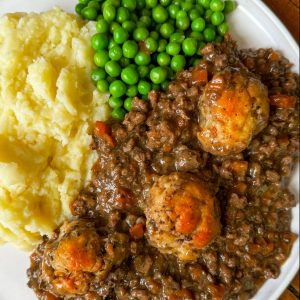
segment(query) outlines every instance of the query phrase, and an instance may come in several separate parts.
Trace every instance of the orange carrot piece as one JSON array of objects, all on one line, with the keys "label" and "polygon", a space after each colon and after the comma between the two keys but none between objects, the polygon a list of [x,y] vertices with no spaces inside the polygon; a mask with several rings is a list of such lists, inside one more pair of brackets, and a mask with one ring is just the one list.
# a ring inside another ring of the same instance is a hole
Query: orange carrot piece
[{"label": "orange carrot piece", "polygon": [[101,121],[96,121],[94,128],[94,133],[97,137],[102,139],[108,143],[111,147],[114,147],[114,143],[113,139],[111,135],[111,131],[109,126],[105,123]]},{"label": "orange carrot piece", "polygon": [[296,103],[296,99],[294,96],[290,96],[279,94],[277,95],[273,95],[269,97],[270,101],[270,105],[277,106],[275,107],[287,109],[291,108],[295,108]]},{"label": "orange carrot piece", "polygon": [[143,224],[136,224],[130,228],[129,232],[132,238],[137,239],[141,239],[143,237],[144,233],[144,231]]},{"label": "orange carrot piece", "polygon": [[206,84],[208,81],[208,75],[207,70],[199,69],[195,69],[192,73],[192,81],[195,82]]}]

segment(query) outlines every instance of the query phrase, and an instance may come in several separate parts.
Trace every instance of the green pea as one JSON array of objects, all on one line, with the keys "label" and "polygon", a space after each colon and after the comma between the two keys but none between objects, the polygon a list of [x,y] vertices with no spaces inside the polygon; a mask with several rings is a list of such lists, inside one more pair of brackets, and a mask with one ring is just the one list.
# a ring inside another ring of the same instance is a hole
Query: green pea
[{"label": "green pea", "polygon": [[131,97],[127,98],[126,99],[124,102],[124,107],[127,111],[131,111],[132,110],[132,106],[133,98],[129,98]]},{"label": "green pea", "polygon": [[108,80],[102,79],[98,81],[97,82],[97,88],[101,93],[108,92],[109,88],[109,85],[107,81]]},{"label": "green pea", "polygon": [[224,13],[229,13],[235,10],[237,5],[235,1],[232,1],[228,0],[230,1],[225,1]]},{"label": "green pea", "polygon": [[206,22],[209,23],[211,21],[211,17],[213,13],[213,11],[209,9],[207,11],[206,9],[205,16],[204,17]]},{"label": "green pea", "polygon": [[94,69],[91,74],[91,79],[95,82],[97,82],[98,81],[106,78],[106,74],[104,70],[102,69]]},{"label": "green pea", "polygon": [[130,14],[128,9],[124,7],[119,7],[117,11],[116,20],[120,23],[122,23],[130,18]]},{"label": "green pea", "polygon": [[158,54],[157,59],[157,63],[161,66],[167,66],[169,65],[171,60],[170,56],[166,53],[164,52],[162,52]]},{"label": "green pea", "polygon": [[181,47],[179,43],[172,42],[170,43],[166,46],[166,51],[168,54],[173,56],[179,54],[179,53],[181,49]]},{"label": "green pea", "polygon": [[132,12],[133,11],[136,9],[136,4],[137,6],[136,0],[122,0],[122,6],[126,8],[128,8],[128,10]]},{"label": "green pea", "polygon": [[211,42],[215,39],[216,35],[216,33],[214,29],[210,28],[206,28],[203,33],[204,37],[204,38],[207,42]]},{"label": "green pea", "polygon": [[173,71],[177,72],[184,69],[186,62],[185,57],[182,55],[177,55],[173,57],[171,61],[171,67]]},{"label": "green pea", "polygon": [[123,106],[123,102],[121,98],[110,97],[108,101],[109,106],[114,109],[114,108],[118,108]]},{"label": "green pea", "polygon": [[217,11],[213,13],[211,17],[211,23],[216,26],[220,25],[223,22],[225,18],[223,13],[219,11]]},{"label": "green pea", "polygon": [[[160,85],[158,84],[152,84],[152,90],[156,90],[156,91],[160,90]],[[146,96],[145,94],[144,96]],[[145,98],[144,100],[146,100]]]},{"label": "green pea", "polygon": [[97,51],[94,55],[94,63],[99,67],[104,67],[105,65],[109,60],[109,56],[107,51],[103,50],[101,50]]},{"label": "green pea", "polygon": [[168,43],[165,39],[161,39],[158,41],[158,45],[157,52],[161,52],[165,51],[166,47]]},{"label": "green pea", "polygon": [[111,77],[114,77],[112,78],[119,76],[121,72],[121,68],[119,64],[115,61],[108,61],[105,65],[105,70],[107,74]]},{"label": "green pea", "polygon": [[170,38],[171,34],[174,32],[174,26],[172,24],[168,23],[165,23],[161,25],[160,29],[160,33],[162,36],[162,37],[166,38]]},{"label": "green pea", "polygon": [[139,75],[140,78],[144,78],[148,76],[150,71],[149,67],[145,65],[140,65],[142,66],[138,66],[138,70],[137,68]]},{"label": "green pea", "polygon": [[176,19],[180,18],[184,18],[188,16],[187,14],[188,13],[182,10],[181,10],[177,13],[176,18]]},{"label": "green pea", "polygon": [[123,55],[124,57],[129,58],[134,58],[136,55],[138,51],[138,46],[136,42],[131,40],[129,40],[124,43],[122,47]]},{"label": "green pea", "polygon": [[190,19],[187,17],[183,17],[181,18],[176,18],[176,27],[182,30],[187,30],[189,28],[190,24]]},{"label": "green pea", "polygon": [[221,24],[218,26],[218,31],[221,36],[224,36],[227,31],[228,33],[229,27],[228,23],[225,22]]},{"label": "green pea", "polygon": [[193,38],[189,37],[184,40],[182,44],[182,49],[185,55],[189,56],[193,56],[196,53],[197,49],[197,40]]},{"label": "green pea", "polygon": [[150,37],[148,37],[145,41],[145,48],[151,52],[155,52],[156,51],[158,46],[157,42],[154,38]]},{"label": "green pea", "polygon": [[151,26],[152,21],[150,16],[142,16],[140,19],[140,21],[142,25],[141,27],[146,27],[146,28]]},{"label": "green pea", "polygon": [[193,5],[194,4],[186,1],[184,2],[183,3],[182,1],[181,6],[183,10],[188,12],[188,11],[192,9]]},{"label": "green pea", "polygon": [[191,27],[193,31],[198,32],[202,32],[205,28],[205,24],[206,26],[205,20],[202,18],[200,17],[192,21]]},{"label": "green pea", "polygon": [[169,81],[164,81],[161,85],[162,89],[165,91],[166,91],[169,85]]},{"label": "green pea", "polygon": [[115,8],[120,7],[120,0],[107,0],[103,2],[102,7],[102,11],[104,7],[108,5],[111,5],[115,7]]},{"label": "green pea", "polygon": [[137,22],[138,20],[138,16],[133,12],[132,12],[130,17],[132,21]]},{"label": "green pea", "polygon": [[210,5],[210,9],[213,11],[222,11],[224,9],[224,5],[225,5],[223,1],[221,0],[211,0]]},{"label": "green pea", "polygon": [[81,3],[78,3],[75,7],[75,12],[80,15],[81,15],[82,10],[86,7],[86,5]]},{"label": "green pea", "polygon": [[212,0],[198,0],[198,3],[202,5],[205,9],[208,9],[210,6],[210,1]]},{"label": "green pea", "polygon": [[200,17],[201,17],[201,12],[198,10],[200,9],[194,8],[192,9],[188,12],[188,14],[191,21],[192,21]]},{"label": "green pea", "polygon": [[116,11],[115,7],[111,5],[108,5],[103,8],[103,15],[104,19],[108,22],[110,22],[114,20],[116,15]]},{"label": "green pea", "polygon": [[157,2],[159,1],[156,0],[145,0],[146,4],[146,7],[149,8],[155,8],[157,6]]},{"label": "green pea", "polygon": [[114,46],[110,48],[108,53],[111,60],[115,61],[119,61],[121,58],[123,54],[123,52],[121,48],[117,45],[115,46]]},{"label": "green pea", "polygon": [[116,80],[116,79],[109,76],[108,75],[106,79],[109,84],[110,84],[114,81]]},{"label": "green pea", "polygon": [[79,3],[85,5],[86,6],[90,0],[78,0]]},{"label": "green pea", "polygon": [[126,90],[126,85],[120,80],[116,80],[112,82],[109,87],[109,91],[113,97],[121,97],[125,94],[127,89]]},{"label": "green pea", "polygon": [[109,30],[109,24],[103,19],[99,19],[96,24],[96,28],[97,32],[102,33],[107,33]]},{"label": "green pea", "polygon": [[137,83],[139,78],[139,75],[136,69],[131,66],[129,66],[122,70],[121,74],[121,78],[123,81],[124,82],[129,85],[133,85]]},{"label": "green pea", "polygon": [[202,42],[200,42],[198,46],[199,49],[198,52],[199,55],[202,55],[201,51],[206,45],[206,43]]},{"label": "green pea", "polygon": [[103,33],[98,33],[94,35],[93,36],[91,40],[91,44],[93,49],[97,51],[99,50],[103,50],[107,48],[109,43],[107,35]]},{"label": "green pea", "polygon": [[194,60],[192,65],[195,66],[196,66],[202,61],[198,58]]},{"label": "green pea", "polygon": [[168,8],[168,10],[169,14],[172,19],[176,19],[176,16],[177,14],[180,10],[180,6],[175,4],[171,4]]},{"label": "green pea", "polygon": [[126,94],[128,97],[134,97],[138,94],[138,90],[136,85],[132,85],[128,87]]},{"label": "green pea", "polygon": [[121,121],[123,120],[126,114],[126,111],[122,108],[121,107],[113,109],[113,111],[111,113],[112,118],[116,120]]},{"label": "green pea", "polygon": [[129,35],[128,34],[128,33],[124,28],[120,27],[118,28],[113,32],[113,36],[116,43],[121,44],[122,44],[127,40]]},{"label": "green pea", "polygon": [[91,20],[95,20],[97,17],[97,10],[93,7],[86,7],[82,9],[81,14],[82,15],[84,19]]},{"label": "green pea", "polygon": [[141,52],[138,52],[134,59],[136,64],[139,65],[148,65],[150,63],[151,59],[150,55],[149,55],[144,52],[140,51]]},{"label": "green pea", "polygon": [[217,43],[221,43],[223,41],[223,37],[218,35],[215,39],[216,44]]},{"label": "green pea", "polygon": [[153,31],[150,32],[150,37],[151,37],[156,40],[160,39],[159,38],[159,34],[157,32]]},{"label": "green pea", "polygon": [[147,9],[149,8],[146,8],[142,9],[142,10],[140,14],[142,15],[140,16],[151,16],[151,10]]},{"label": "green pea", "polygon": [[151,90],[151,84],[148,82],[144,80],[140,80],[138,84],[138,92],[142,95],[147,95]]},{"label": "green pea", "polygon": [[124,68],[130,64],[130,59],[126,58],[127,57],[122,57],[119,62],[122,68]]},{"label": "green pea", "polygon": [[177,32],[173,33],[170,37],[170,42],[182,43],[185,38],[185,34],[182,32]]},{"label": "green pea", "polygon": [[96,9],[98,12],[101,8],[101,7],[98,1],[94,0],[93,0],[88,3],[88,7],[92,7]]},{"label": "green pea", "polygon": [[175,73],[171,68],[172,67],[165,67],[167,71],[167,75],[168,73],[167,77],[172,80],[175,79],[176,74]]},{"label": "green pea", "polygon": [[152,69],[150,73],[150,78],[153,83],[158,84],[159,84],[166,80],[167,76],[167,70],[165,68],[161,67],[156,67]]},{"label": "green pea", "polygon": [[203,41],[203,34],[200,32],[199,32],[193,31],[195,32],[191,32],[190,37],[195,38],[199,43],[199,41]]},{"label": "green pea", "polygon": [[149,33],[150,32],[146,29],[148,28],[143,27],[142,28],[138,28],[134,30],[133,35],[134,39],[137,41],[143,41],[148,37]]},{"label": "green pea", "polygon": [[136,3],[136,7],[138,10],[142,10],[145,6],[146,4],[145,0],[137,0]]},{"label": "green pea", "polygon": [[165,7],[169,6],[171,4],[172,0],[160,0],[160,4]]},{"label": "green pea", "polygon": [[121,27],[122,26],[118,23],[114,21],[109,24],[110,29],[110,33],[112,33],[113,34],[116,29]]},{"label": "green pea", "polygon": [[136,26],[135,22],[128,20],[122,23],[122,27],[128,32],[133,32],[136,27]]},{"label": "green pea", "polygon": [[166,9],[163,6],[159,5],[154,8],[153,8],[152,12],[152,16],[153,20],[157,23],[164,23],[168,18],[168,13]]},{"label": "green pea", "polygon": [[108,49],[110,49],[115,46],[118,46],[118,44],[112,39],[109,40]]}]

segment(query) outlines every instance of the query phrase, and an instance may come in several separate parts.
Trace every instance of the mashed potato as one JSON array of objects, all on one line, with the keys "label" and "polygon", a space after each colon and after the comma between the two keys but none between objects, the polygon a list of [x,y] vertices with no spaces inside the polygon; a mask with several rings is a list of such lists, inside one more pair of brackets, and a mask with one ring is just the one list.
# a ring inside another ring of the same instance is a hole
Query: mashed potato
[{"label": "mashed potato", "polygon": [[90,169],[96,157],[90,150],[92,124],[96,120],[104,120],[108,117],[107,96],[98,94],[90,80],[90,73],[93,66],[92,59],[93,54],[90,45],[90,38],[93,33],[94,23],[86,24],[72,15],[67,14],[58,9],[40,14],[10,14],[0,18],[0,243],[11,242],[24,249],[30,249],[38,242],[43,234],[48,234],[65,218],[70,216],[69,203],[90,178]]}]

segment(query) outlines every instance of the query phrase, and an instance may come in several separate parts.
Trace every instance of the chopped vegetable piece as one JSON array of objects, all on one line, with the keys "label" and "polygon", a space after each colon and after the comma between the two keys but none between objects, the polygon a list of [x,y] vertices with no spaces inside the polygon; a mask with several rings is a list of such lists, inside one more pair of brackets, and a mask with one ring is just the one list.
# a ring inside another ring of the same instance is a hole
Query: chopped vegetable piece
[{"label": "chopped vegetable piece", "polygon": [[277,106],[275,107],[286,109],[295,108],[296,103],[296,99],[294,96],[290,96],[279,94],[277,95],[273,95],[269,97],[270,101],[270,105]]}]

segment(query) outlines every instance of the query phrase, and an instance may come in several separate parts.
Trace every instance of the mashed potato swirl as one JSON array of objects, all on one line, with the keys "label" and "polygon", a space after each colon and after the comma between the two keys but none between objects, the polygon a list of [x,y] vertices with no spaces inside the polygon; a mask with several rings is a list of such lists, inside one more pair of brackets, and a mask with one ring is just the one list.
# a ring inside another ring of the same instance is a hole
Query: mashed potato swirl
[{"label": "mashed potato swirl", "polygon": [[40,14],[9,14],[0,18],[0,243],[10,242],[24,249],[30,249],[38,242],[43,234],[48,234],[65,218],[70,216],[69,203],[90,179],[90,169],[95,159],[95,155],[89,149],[92,125],[95,120],[106,120],[108,116],[107,95],[99,95],[90,80],[90,72],[93,66],[92,58],[93,54],[90,45],[90,38],[93,33],[94,24],[86,24],[77,18],[58,9]]}]

